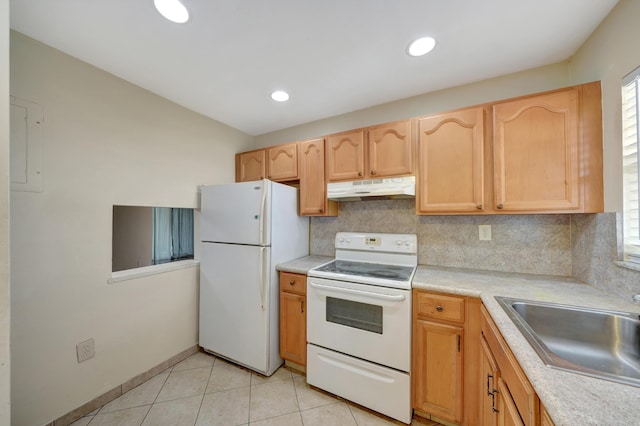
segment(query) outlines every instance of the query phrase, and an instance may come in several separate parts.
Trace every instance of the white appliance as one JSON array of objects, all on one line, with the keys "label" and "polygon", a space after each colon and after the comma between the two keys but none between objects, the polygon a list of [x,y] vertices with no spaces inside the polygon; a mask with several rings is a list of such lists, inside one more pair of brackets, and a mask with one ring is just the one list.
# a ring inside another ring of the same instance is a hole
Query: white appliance
[{"label": "white appliance", "polygon": [[309,219],[297,216],[297,189],[267,180],[222,185],[206,186],[201,188],[201,227],[199,344],[206,351],[237,363],[267,376],[273,374],[283,362],[279,355],[279,289],[276,265],[309,254]]},{"label": "white appliance", "polygon": [[327,195],[329,199],[343,201],[355,201],[364,199],[370,197],[387,198],[414,198],[416,193],[415,176],[404,176],[406,177],[381,178],[343,182],[332,182],[327,184]]},{"label": "white appliance", "polygon": [[307,379],[308,383],[406,423],[410,423],[412,418],[410,385],[411,355],[411,283],[417,264],[417,236],[408,234],[350,233],[337,233],[335,243],[337,259],[309,271],[307,282]]}]

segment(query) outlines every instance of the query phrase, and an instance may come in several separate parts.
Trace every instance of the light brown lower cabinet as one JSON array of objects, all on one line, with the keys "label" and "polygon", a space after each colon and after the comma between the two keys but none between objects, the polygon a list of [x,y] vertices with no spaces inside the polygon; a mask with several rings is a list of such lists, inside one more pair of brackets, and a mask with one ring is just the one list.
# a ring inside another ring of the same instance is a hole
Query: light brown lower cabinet
[{"label": "light brown lower cabinet", "polygon": [[507,426],[511,425],[534,426],[540,425],[540,401],[528,379],[486,309],[482,305],[481,310],[482,314],[481,329],[482,335],[480,339],[481,353],[481,361],[480,380],[487,384],[483,386],[480,396],[482,426]]},{"label": "light brown lower cabinet", "polygon": [[476,298],[448,295],[418,290],[413,291],[413,357],[412,380],[412,405],[418,415],[436,420],[441,420],[463,425],[476,425],[479,412],[477,393],[479,386],[479,332],[480,300]]},{"label": "light brown lower cabinet", "polygon": [[284,359],[292,362],[300,366],[306,366],[306,275],[284,272],[280,272],[280,356]]},{"label": "light brown lower cabinet", "polygon": [[540,425],[543,426],[555,426],[555,424],[552,420],[542,403],[540,403]]}]

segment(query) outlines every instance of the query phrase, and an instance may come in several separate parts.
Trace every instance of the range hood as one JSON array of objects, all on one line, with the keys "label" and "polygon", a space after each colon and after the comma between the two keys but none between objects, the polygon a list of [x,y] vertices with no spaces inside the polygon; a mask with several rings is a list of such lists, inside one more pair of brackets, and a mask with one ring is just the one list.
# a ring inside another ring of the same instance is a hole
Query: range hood
[{"label": "range hood", "polygon": [[329,200],[348,201],[357,201],[369,198],[376,199],[411,198],[415,198],[415,176],[404,176],[406,177],[385,178],[344,182],[327,183],[327,196]]}]

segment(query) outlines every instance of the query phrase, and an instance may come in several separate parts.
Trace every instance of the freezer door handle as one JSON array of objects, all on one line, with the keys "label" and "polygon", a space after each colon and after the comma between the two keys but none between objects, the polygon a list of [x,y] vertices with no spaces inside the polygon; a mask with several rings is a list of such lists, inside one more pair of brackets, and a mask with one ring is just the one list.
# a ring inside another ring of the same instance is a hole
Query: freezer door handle
[{"label": "freezer door handle", "polygon": [[403,301],[406,299],[405,295],[392,295],[359,290],[319,284],[312,282],[310,282],[311,287],[324,290],[345,293],[350,294],[363,295],[378,299],[394,301]]},{"label": "freezer door handle", "polygon": [[267,253],[267,247],[260,247],[260,269],[259,267],[260,274],[260,278],[259,282],[261,299],[261,307],[264,312],[265,309],[265,298],[267,279],[265,276],[266,270],[266,266],[267,262],[265,256]]}]

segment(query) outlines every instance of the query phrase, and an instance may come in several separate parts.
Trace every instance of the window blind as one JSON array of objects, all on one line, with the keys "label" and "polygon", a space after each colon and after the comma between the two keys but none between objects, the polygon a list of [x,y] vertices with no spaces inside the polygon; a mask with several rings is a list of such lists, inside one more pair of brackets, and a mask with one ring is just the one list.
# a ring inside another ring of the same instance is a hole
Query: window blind
[{"label": "window blind", "polygon": [[625,256],[626,260],[640,263],[640,212],[639,179],[639,129],[640,66],[622,79],[622,111],[623,185],[624,207],[623,211]]}]

